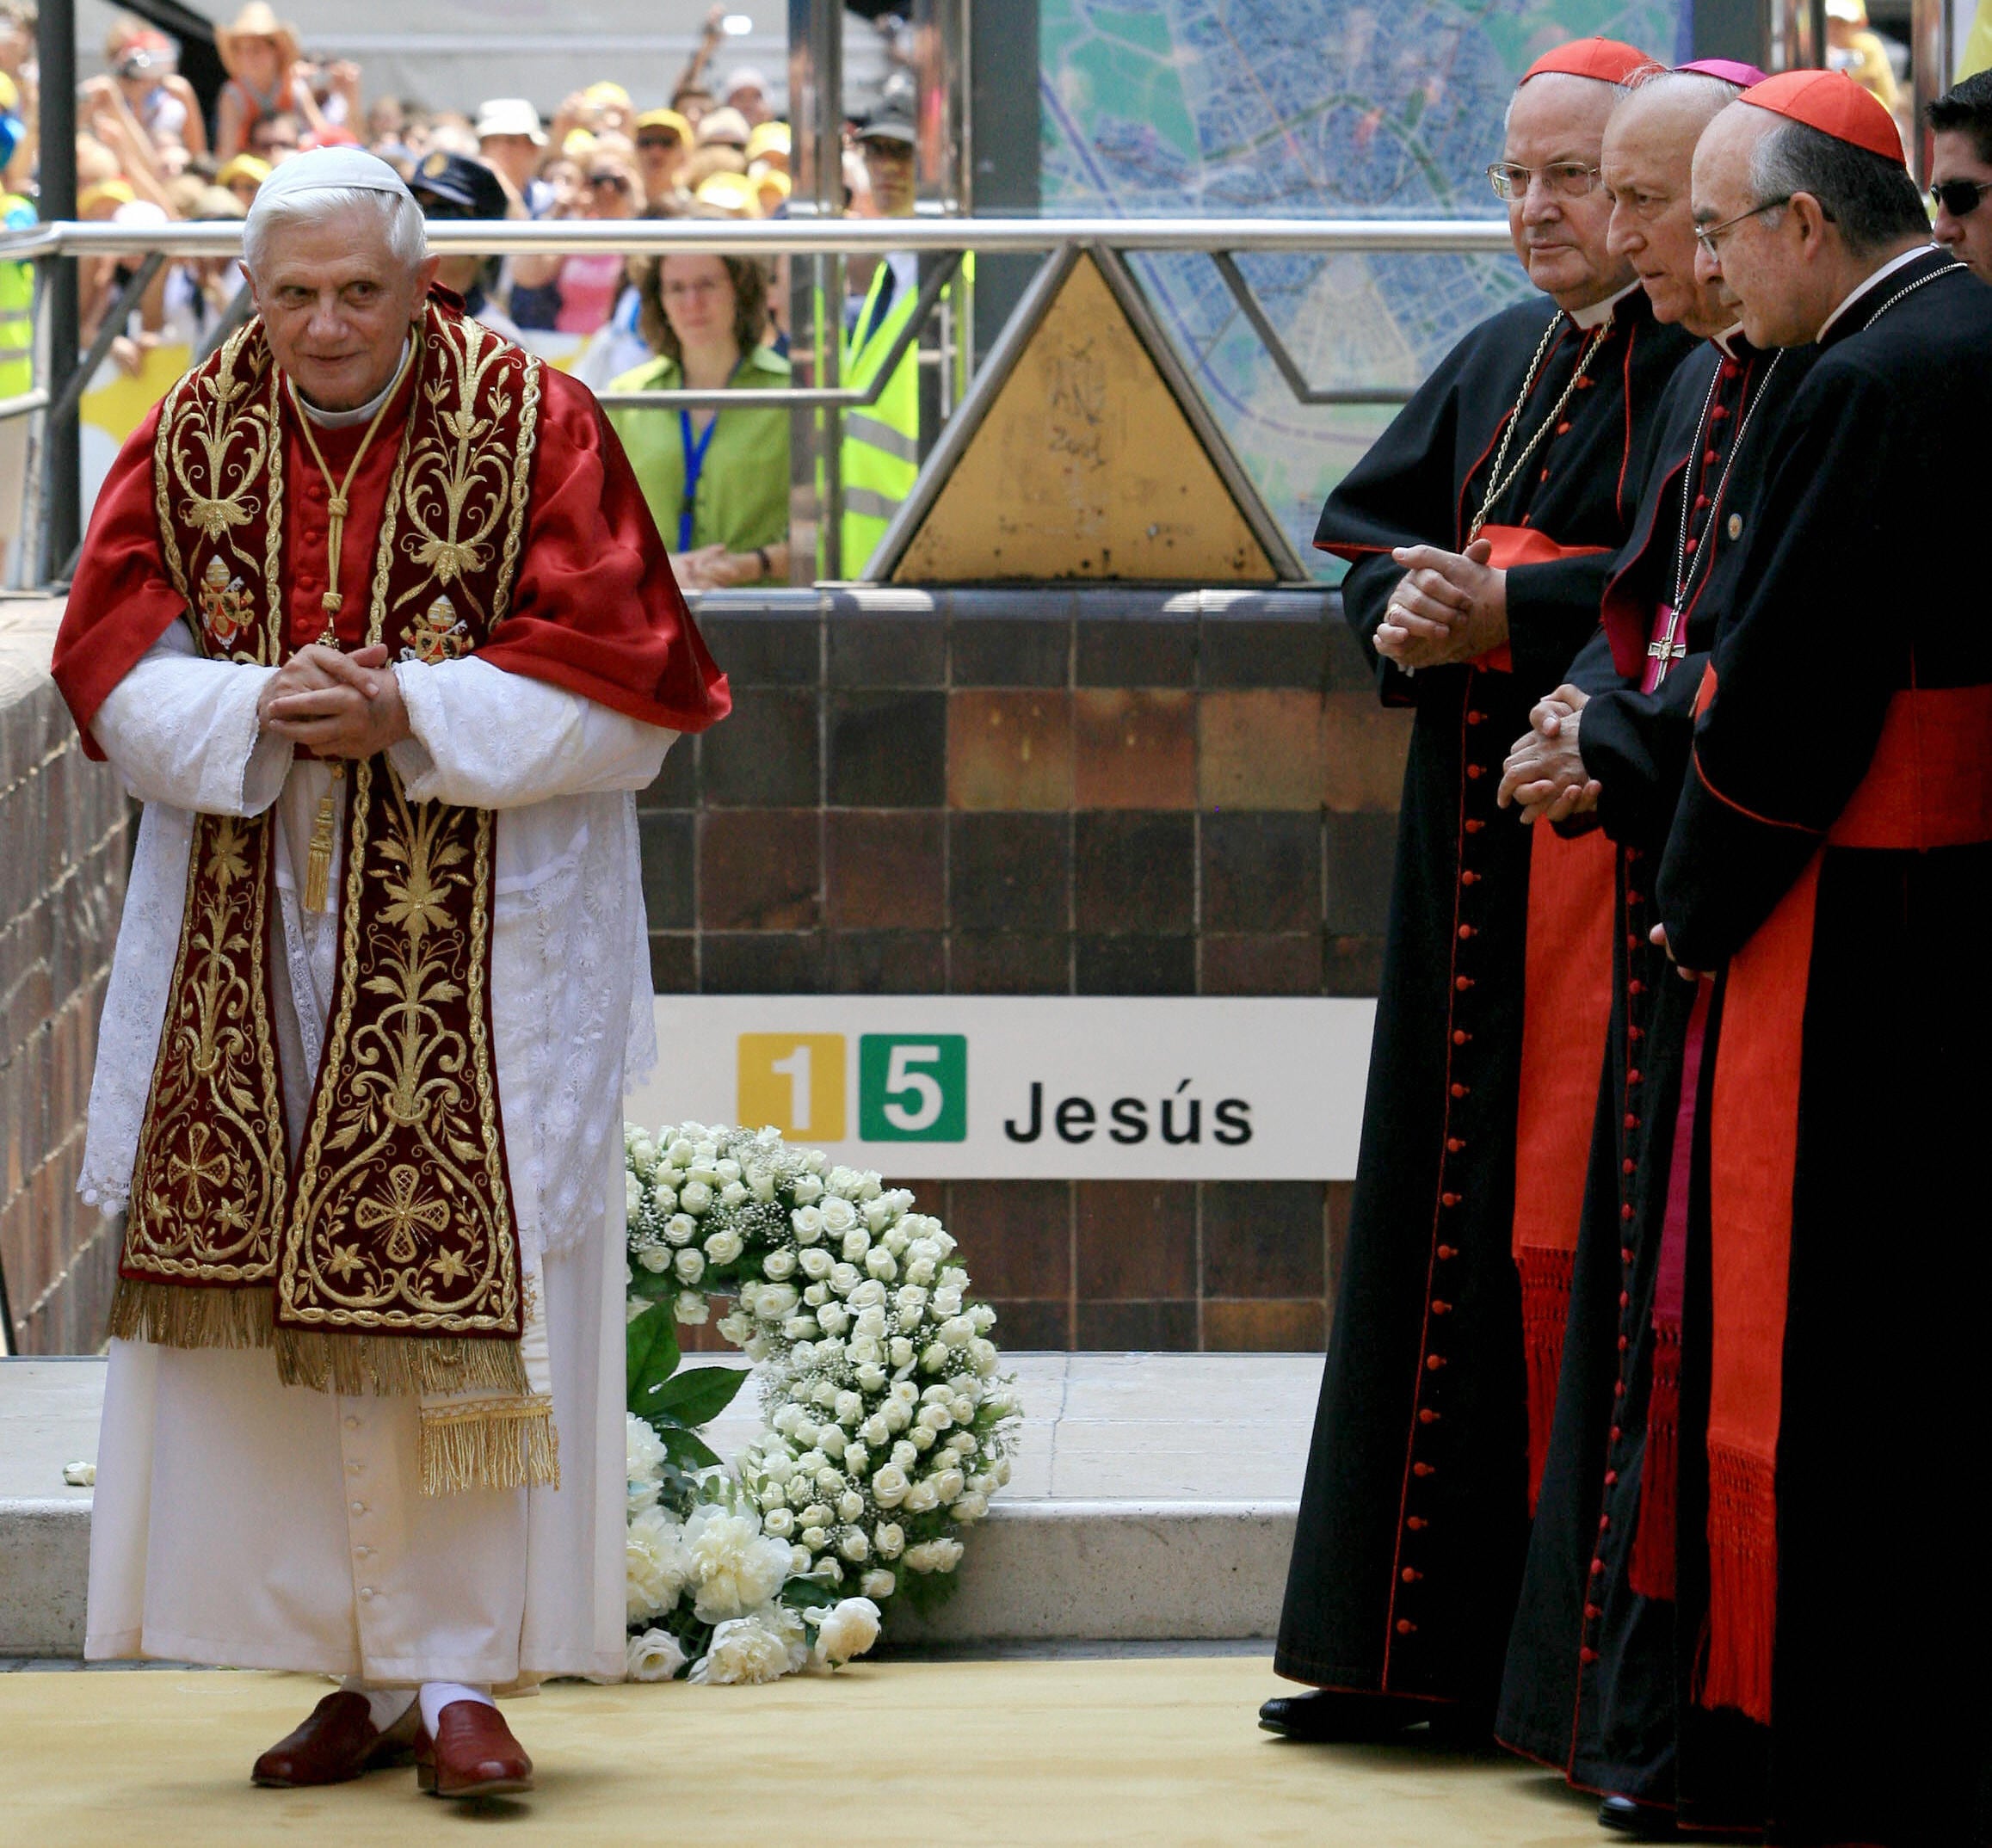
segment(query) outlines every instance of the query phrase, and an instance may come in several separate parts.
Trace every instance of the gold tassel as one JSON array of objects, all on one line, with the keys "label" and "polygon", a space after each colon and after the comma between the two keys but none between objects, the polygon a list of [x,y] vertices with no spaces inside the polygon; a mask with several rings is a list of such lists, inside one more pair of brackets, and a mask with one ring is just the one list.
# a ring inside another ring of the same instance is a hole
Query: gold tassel
[{"label": "gold tassel", "polygon": [[336,788],[341,768],[333,767],[334,784],[321,799],[309,844],[303,903],[307,913],[322,914],[327,909],[329,883],[334,841]]},{"label": "gold tassel", "polygon": [[558,1439],[550,1399],[531,1397],[422,1408],[420,1418],[422,1493],[428,1497],[458,1493],[472,1488],[514,1489],[524,1487],[559,1487]]},{"label": "gold tassel", "polygon": [[120,1278],[115,1289],[108,1329],[111,1338],[182,1349],[268,1349],[273,1342],[274,1291],[269,1284],[229,1288],[176,1284]]},{"label": "gold tassel", "polygon": [[447,1337],[381,1335],[287,1327],[278,1327],[274,1334],[281,1382],[345,1395],[434,1396],[470,1390],[523,1398],[529,1392],[520,1343],[514,1339],[466,1340]]}]

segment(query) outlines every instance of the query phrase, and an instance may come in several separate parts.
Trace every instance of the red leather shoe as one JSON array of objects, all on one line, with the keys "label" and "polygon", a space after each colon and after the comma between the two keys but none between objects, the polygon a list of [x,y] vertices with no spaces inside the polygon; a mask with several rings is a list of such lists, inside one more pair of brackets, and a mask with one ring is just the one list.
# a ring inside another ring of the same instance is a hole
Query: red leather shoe
[{"label": "red leather shoe", "polygon": [[324,1697],[297,1728],[256,1759],[251,1781],[258,1786],[281,1788],[322,1785],[356,1779],[369,1770],[410,1763],[421,1727],[419,1703],[412,1700],[406,1713],[384,1732],[374,1727],[367,1699],[357,1692],[342,1690]]},{"label": "red leather shoe", "polygon": [[495,1706],[461,1699],[442,1708],[434,1740],[423,1729],[414,1749],[419,1788],[440,1797],[466,1798],[529,1791],[533,1786],[532,1763]]}]

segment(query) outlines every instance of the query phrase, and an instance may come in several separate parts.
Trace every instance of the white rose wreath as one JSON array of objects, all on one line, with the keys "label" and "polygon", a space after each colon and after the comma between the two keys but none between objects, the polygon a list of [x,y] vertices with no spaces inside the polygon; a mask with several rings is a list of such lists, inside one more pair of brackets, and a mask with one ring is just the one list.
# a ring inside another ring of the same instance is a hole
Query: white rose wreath
[{"label": "white rose wreath", "polygon": [[[990,1337],[996,1311],[966,1299],[970,1279],[939,1220],[914,1212],[910,1192],[885,1189],[878,1173],[829,1167],[821,1152],[788,1148],[777,1131],[686,1123],[652,1133],[627,1125],[628,1672],[632,1679],[758,1683],[811,1666],[834,1667],[873,1645],[888,1599],[930,1609],[952,1592],[965,1531],[1008,1477],[1019,1411]],[[766,1426],[728,1469],[698,1435],[749,1376],[723,1365],[682,1369],[675,1325],[706,1321],[709,1296],[734,1296],[738,1304],[717,1327],[755,1364]]]}]

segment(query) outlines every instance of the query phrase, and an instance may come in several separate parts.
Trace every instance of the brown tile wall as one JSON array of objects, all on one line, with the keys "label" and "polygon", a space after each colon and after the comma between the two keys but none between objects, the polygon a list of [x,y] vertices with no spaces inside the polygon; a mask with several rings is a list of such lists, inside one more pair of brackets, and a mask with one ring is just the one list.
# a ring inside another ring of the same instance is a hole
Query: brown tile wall
[{"label": "brown tile wall", "polygon": [[0,605],[0,1277],[11,1348],[25,1354],[95,1352],[102,1343],[117,1254],[106,1221],[76,1197],[97,1023],[126,884],[132,812],[113,772],[84,758],[65,708],[41,669],[55,613]]},{"label": "brown tile wall", "polygon": [[[1378,705],[1370,673],[1330,591],[1187,594],[1088,588],[1081,590],[738,594],[705,599],[699,619],[735,691],[736,715],[706,736],[678,745],[657,784],[640,799],[655,978],[658,991],[1366,995],[1377,989],[1408,718]],[[917,1189],[963,1241],[977,1291],[997,1303],[1011,1347],[1319,1349],[1325,1340],[1347,1188],[1323,1185],[961,1180]]]}]

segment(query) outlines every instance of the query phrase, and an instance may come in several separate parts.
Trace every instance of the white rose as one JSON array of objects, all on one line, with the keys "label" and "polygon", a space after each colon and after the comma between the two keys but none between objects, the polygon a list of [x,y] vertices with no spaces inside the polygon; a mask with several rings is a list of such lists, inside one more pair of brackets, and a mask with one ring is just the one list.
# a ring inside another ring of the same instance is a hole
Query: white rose
[{"label": "white rose", "polygon": [[[848,1475],[854,1480],[861,1478],[868,1472],[870,1459],[868,1450],[863,1443],[853,1438],[847,1444],[842,1459],[842,1465]],[[847,1515],[845,1518],[855,1518],[855,1515]]]},{"label": "white rose", "polygon": [[931,1373],[943,1372],[948,1364],[949,1351],[945,1342],[935,1340],[922,1352],[920,1363],[922,1371]]},{"label": "white rose", "polygon": [[888,1351],[890,1363],[896,1370],[911,1366],[914,1359],[914,1352],[911,1342],[903,1336],[892,1338]]},{"label": "white rose", "polygon": [[789,1480],[785,1485],[785,1498],[792,1508],[800,1508],[810,1501],[815,1494],[813,1483],[808,1479],[799,1475]]},{"label": "white rose", "polygon": [[834,1291],[841,1297],[849,1297],[860,1287],[861,1275],[854,1264],[840,1262],[834,1265],[829,1279]]},{"label": "white rose", "polygon": [[865,1415],[865,1403],[861,1395],[855,1391],[844,1390],[837,1393],[832,1408],[838,1423],[848,1429],[854,1429]]},{"label": "white rose", "polygon": [[846,1485],[846,1479],[841,1471],[827,1464],[817,1471],[815,1479],[819,1491],[823,1494],[834,1496],[842,1493]]},{"label": "white rose", "polygon": [[627,1217],[633,1218],[639,1213],[643,1201],[643,1191],[641,1184],[635,1173],[627,1173],[626,1177],[626,1210]]},{"label": "white rose", "polygon": [[663,1234],[672,1246],[683,1246],[688,1243],[696,1232],[696,1223],[688,1215],[680,1212],[674,1215],[667,1221]]},{"label": "white rose", "polygon": [[773,1321],[785,1319],[795,1310],[799,1302],[799,1293],[791,1284],[777,1283],[766,1284],[760,1290],[754,1305],[754,1312],[760,1320]]},{"label": "white rose", "polygon": [[835,1408],[840,1389],[834,1379],[824,1377],[814,1381],[810,1391],[810,1398],[815,1406],[825,1411],[831,1411]]},{"label": "white rose", "polygon": [[829,1538],[828,1529],[822,1525],[812,1525],[804,1529],[800,1537],[802,1545],[813,1554],[827,1545]]},{"label": "white rose", "polygon": [[737,1230],[727,1228],[704,1240],[704,1250],[713,1263],[723,1265],[731,1264],[741,1256],[743,1247],[743,1237]]},{"label": "white rose", "polygon": [[965,1479],[962,1471],[958,1468],[947,1468],[929,1480],[939,1500],[942,1504],[952,1504],[962,1494],[965,1487]]},{"label": "white rose", "polygon": [[836,1512],[839,1518],[847,1523],[856,1521],[863,1512],[863,1498],[854,1490],[848,1489],[837,1499]]},{"label": "white rose", "polygon": [[675,1190],[660,1178],[651,1188],[651,1202],[657,1212],[667,1217],[675,1212],[678,1207],[677,1195]]},{"label": "white rose", "polygon": [[868,1361],[860,1364],[856,1370],[856,1380],[860,1389],[868,1394],[875,1394],[884,1388],[887,1377],[884,1367],[874,1361]]},{"label": "white rose", "polygon": [[688,1171],[688,1179],[692,1181],[714,1189],[718,1185],[720,1178],[713,1163],[715,1152],[710,1143],[703,1143],[699,1146],[698,1156]]},{"label": "white rose", "polygon": [[842,1460],[847,1450],[847,1439],[843,1432],[836,1426],[829,1426],[822,1430],[818,1439],[819,1446],[833,1459]]},{"label": "white rose", "polygon": [[778,1539],[786,1539],[793,1531],[795,1525],[795,1517],[786,1506],[770,1510],[763,1518],[764,1531]]},{"label": "white rose", "polygon": [[869,1555],[870,1548],[867,1537],[860,1530],[852,1529],[838,1542],[838,1552],[843,1559],[853,1563],[862,1563]]},{"label": "white rose", "polygon": [[821,1282],[829,1276],[835,1261],[829,1253],[817,1247],[805,1249],[798,1254],[798,1260],[804,1275],[813,1282]]},{"label": "white rose", "polygon": [[792,1546],[790,1560],[790,1576],[807,1576],[811,1573],[813,1567],[812,1556],[808,1548],[799,1543]]},{"label": "white rose", "polygon": [[986,1377],[994,1373],[998,1359],[997,1350],[993,1343],[984,1338],[977,1338],[970,1343],[966,1351],[971,1362],[978,1375]]},{"label": "white rose", "polygon": [[903,1432],[910,1421],[910,1410],[903,1402],[897,1399],[888,1400],[880,1410],[892,1432]]},{"label": "white rose", "polygon": [[860,1192],[864,1178],[860,1172],[842,1165],[832,1167],[825,1177],[826,1187],[829,1192],[844,1197],[848,1200]]},{"label": "white rose", "polygon": [[828,1284],[820,1282],[809,1284],[803,1291],[802,1299],[804,1303],[811,1309],[817,1309],[823,1306],[830,1300]]},{"label": "white rose", "polygon": [[900,1465],[903,1469],[910,1470],[917,1463],[919,1454],[917,1447],[910,1441],[902,1439],[893,1445],[891,1459]]},{"label": "white rose", "polygon": [[860,1434],[868,1445],[875,1448],[882,1448],[890,1443],[891,1435],[891,1428],[881,1414],[875,1412],[860,1427]]},{"label": "white rose", "polygon": [[977,1303],[966,1311],[978,1334],[986,1334],[996,1324],[998,1319],[996,1311],[988,1303]]},{"label": "white rose", "polygon": [[783,1606],[771,1605],[751,1615],[723,1622],[716,1628],[707,1653],[690,1671],[691,1681],[713,1685],[755,1685],[768,1682],[799,1670],[809,1659],[810,1650],[801,1615]]},{"label": "white rose", "polygon": [[881,1247],[873,1247],[865,1257],[866,1267],[872,1277],[884,1282],[891,1282],[897,1276],[898,1267],[897,1261],[889,1252]]},{"label": "white rose", "polygon": [[742,1179],[743,1170],[737,1161],[728,1158],[718,1161],[715,1165],[715,1172],[721,1181],[731,1183]]},{"label": "white rose", "polygon": [[701,1215],[709,1208],[712,1200],[712,1190],[704,1180],[689,1180],[680,1191],[680,1204],[685,1212],[694,1217]]},{"label": "white rose", "polygon": [[694,1157],[694,1143],[680,1134],[671,1141],[665,1151],[665,1155],[674,1166],[681,1167],[688,1167]]},{"label": "white rose", "polygon": [[931,1301],[934,1312],[937,1317],[947,1318],[959,1315],[962,1308],[962,1295],[960,1288],[945,1285],[934,1291]]},{"label": "white rose", "polygon": [[850,1316],[842,1305],[836,1303],[826,1303],[818,1312],[818,1321],[824,1332],[833,1336],[841,1336],[850,1325]]},{"label": "white rose", "polygon": [[672,1254],[668,1247],[650,1247],[637,1253],[637,1262],[646,1270],[653,1273],[661,1272],[668,1268],[671,1261]]},{"label": "white rose", "polygon": [[723,1318],[717,1325],[718,1331],[723,1338],[737,1346],[744,1344],[754,1333],[750,1319],[736,1311]]},{"label": "white rose", "polygon": [[874,1569],[866,1573],[860,1581],[860,1591],[867,1599],[877,1599],[890,1598],[896,1590],[896,1578],[893,1573],[881,1569]]},{"label": "white rose", "polygon": [[950,1538],[939,1538],[926,1542],[909,1549],[905,1555],[905,1563],[912,1569],[924,1573],[952,1571],[961,1557],[964,1549],[960,1543]]},{"label": "white rose", "polygon": [[674,1266],[676,1275],[681,1281],[688,1284],[697,1284],[703,1276],[706,1261],[704,1255],[695,1248],[688,1247],[677,1253]]},{"label": "white rose", "polygon": [[815,1658],[834,1668],[872,1649],[880,1632],[880,1611],[868,1595],[842,1600],[822,1618],[814,1650]]},{"label": "white rose", "polygon": [[929,1512],[939,1506],[940,1499],[934,1481],[928,1478],[913,1483],[905,1496],[903,1505],[907,1512],[916,1515]]},{"label": "white rose", "polygon": [[865,1258],[871,1247],[871,1241],[868,1234],[860,1228],[854,1228],[842,1235],[842,1251],[844,1260],[855,1265]]},{"label": "white rose", "polygon": [[828,1235],[841,1238],[858,1225],[858,1215],[849,1201],[834,1195],[825,1199],[820,1210],[823,1229]]},{"label": "white rose", "polygon": [[797,1269],[796,1253],[787,1249],[778,1249],[768,1254],[763,1260],[763,1274],[770,1280],[781,1281],[789,1278]]},{"label": "white rose", "polygon": [[[805,1173],[795,1180],[791,1190],[794,1198],[799,1204],[806,1204],[822,1198],[824,1191],[820,1180],[813,1173]],[[820,1217],[817,1223],[817,1236],[821,1234]]]},{"label": "white rose", "polygon": [[805,1246],[813,1244],[822,1237],[824,1229],[821,1210],[812,1205],[802,1205],[792,1211],[790,1217],[792,1228],[799,1242]]},{"label": "white rose", "polygon": [[857,1283],[849,1293],[850,1308],[860,1313],[883,1307],[888,1299],[883,1284],[874,1278]]},{"label": "white rose", "polygon": [[873,1540],[875,1549],[879,1556],[886,1558],[895,1557],[903,1550],[904,1537],[903,1527],[897,1523],[881,1523],[874,1531]]},{"label": "white rose", "polygon": [[929,1291],[915,1284],[910,1284],[900,1288],[893,1297],[894,1305],[903,1318],[911,1318],[915,1325],[922,1314],[929,1297]]},{"label": "white rose", "polygon": [[776,1538],[762,1534],[759,1521],[752,1515],[735,1514],[714,1504],[697,1507],[684,1526],[684,1545],[691,1563],[696,1614],[702,1622],[717,1623],[751,1611],[774,1596],[787,1576],[787,1549]]},{"label": "white rose", "polygon": [[935,1441],[935,1434],[930,1427],[923,1426],[915,1426],[910,1434],[910,1438],[917,1450],[923,1452],[932,1447]]},{"label": "white rose", "polygon": [[932,1259],[915,1257],[906,1264],[905,1274],[910,1284],[920,1286],[930,1286],[934,1279],[936,1267]]},{"label": "white rose", "polygon": [[885,1340],[888,1334],[886,1313],[881,1304],[869,1303],[854,1305],[859,1310],[855,1328],[860,1335],[875,1341]]},{"label": "white rose", "polygon": [[707,1299],[703,1294],[689,1291],[678,1293],[674,1303],[674,1314],[676,1322],[689,1326],[703,1325],[709,1317],[709,1306]]},{"label": "white rose", "polygon": [[910,1486],[904,1469],[896,1461],[885,1465],[873,1475],[871,1485],[873,1498],[880,1507],[895,1508],[907,1499]]},{"label": "white rose", "polygon": [[980,1519],[987,1512],[988,1499],[986,1495],[972,1492],[963,1493],[953,1504],[951,1512],[957,1520],[965,1523]]},{"label": "white rose", "polygon": [[683,1670],[688,1659],[680,1641],[669,1632],[653,1628],[627,1640],[626,1656],[626,1679],[641,1683],[672,1680]]}]

